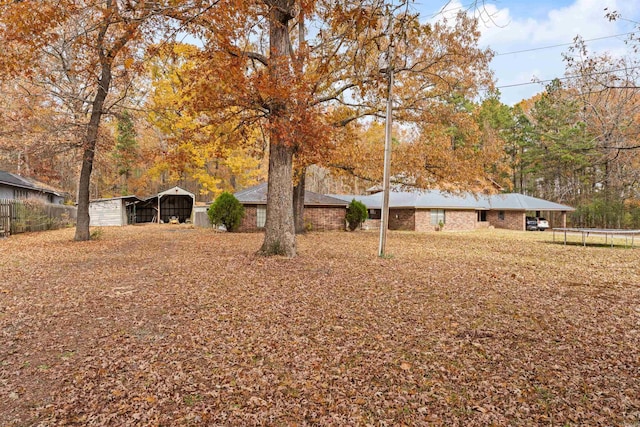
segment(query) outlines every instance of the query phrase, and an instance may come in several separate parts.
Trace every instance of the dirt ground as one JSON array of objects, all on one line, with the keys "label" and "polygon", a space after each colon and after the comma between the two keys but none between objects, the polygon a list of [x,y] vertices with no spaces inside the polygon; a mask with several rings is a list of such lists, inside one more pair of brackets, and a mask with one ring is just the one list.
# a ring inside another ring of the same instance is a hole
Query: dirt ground
[{"label": "dirt ground", "polygon": [[0,238],[0,426],[112,425],[215,426],[240,425],[433,426],[640,426],[640,249],[551,244],[551,234],[492,230],[464,233],[389,233],[388,257],[377,258],[378,233],[312,233],[298,238],[299,258],[259,258],[261,234],[230,234],[170,225],[103,228],[97,241],[73,243],[73,229]]}]

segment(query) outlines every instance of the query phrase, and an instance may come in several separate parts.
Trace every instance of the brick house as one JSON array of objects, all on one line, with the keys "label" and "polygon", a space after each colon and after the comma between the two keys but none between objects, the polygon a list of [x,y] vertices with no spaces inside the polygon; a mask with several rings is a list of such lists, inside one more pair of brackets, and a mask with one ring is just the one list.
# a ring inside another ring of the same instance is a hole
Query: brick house
[{"label": "brick house", "polygon": [[[432,231],[439,227],[441,221],[444,225],[444,229],[451,231],[464,231],[490,227],[515,230],[526,230],[526,215],[541,216],[541,212],[561,212],[559,227],[566,226],[566,213],[575,209],[571,207],[516,193],[490,195],[475,195],[470,193],[452,194],[435,190],[410,192],[391,191],[389,195],[389,230]],[[333,197],[348,201],[355,198],[368,206],[369,218],[362,227],[366,229],[380,229],[383,192],[364,196],[354,195],[334,195]]]},{"label": "brick house", "polygon": [[[308,191],[306,191],[304,205],[304,222],[308,230],[313,231],[330,231],[345,230],[346,224],[345,219],[348,202],[340,199]],[[263,183],[256,186],[245,189],[234,194],[237,199],[242,203],[245,208],[245,215],[238,230],[241,232],[256,232],[264,230],[266,219],[267,184]]]}]

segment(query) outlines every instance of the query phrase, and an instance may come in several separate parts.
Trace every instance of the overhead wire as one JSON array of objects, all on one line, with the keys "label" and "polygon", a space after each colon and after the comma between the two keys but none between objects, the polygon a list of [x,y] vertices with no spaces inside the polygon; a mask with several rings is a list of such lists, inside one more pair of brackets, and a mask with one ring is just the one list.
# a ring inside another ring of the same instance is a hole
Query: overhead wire
[{"label": "overhead wire", "polygon": [[[565,76],[563,77],[558,77],[550,79],[545,79],[534,81],[495,86],[498,89],[517,87],[551,82],[555,80],[566,80],[580,76]],[[504,56],[512,54],[523,53],[573,45],[576,43],[564,43],[562,44],[550,45],[541,47],[508,52],[500,53],[496,53],[495,56]],[[637,31],[634,31],[625,33],[583,40],[585,42],[589,42],[637,34]],[[640,68],[640,67],[629,67],[624,68],[593,73],[583,75],[587,76],[609,74],[622,71],[628,71],[634,69]]]},{"label": "overhead wire", "polygon": [[[550,49],[574,45],[575,41],[568,43],[563,43],[539,47],[505,52],[497,53],[493,56],[504,56]],[[538,84],[548,83],[557,80],[566,80],[580,76],[566,76],[549,79],[545,79],[527,82],[526,82],[496,86],[497,89],[501,89]],[[448,8],[451,2],[446,2],[448,3],[437,12],[427,15],[426,14],[427,19],[431,19],[448,12],[467,8],[476,4],[478,2],[474,2],[467,4],[452,8]],[[620,37],[629,36],[637,33],[637,31],[633,31],[624,33],[582,40],[585,42],[590,42]],[[585,75],[585,76],[600,75],[607,74],[639,68],[640,67],[631,67],[621,69],[599,72]]]},{"label": "overhead wire", "polygon": [[[574,45],[576,43],[561,43],[563,44],[558,44],[540,47],[507,52],[500,53],[496,53],[495,56],[502,56],[521,53],[555,48]],[[632,31],[634,32],[629,32],[620,34],[589,39],[583,40],[584,42],[588,42],[601,40],[631,35],[636,33],[636,31]]]},{"label": "overhead wire", "polygon": [[559,77],[551,79],[547,79],[528,82],[497,86],[498,89],[507,88],[537,84],[547,83],[551,82],[555,80],[568,80],[573,78],[586,77],[601,75],[610,74],[623,71],[628,71],[636,69],[640,69],[640,66],[634,66],[632,67],[628,67],[611,70],[589,73],[581,75],[575,75]]}]

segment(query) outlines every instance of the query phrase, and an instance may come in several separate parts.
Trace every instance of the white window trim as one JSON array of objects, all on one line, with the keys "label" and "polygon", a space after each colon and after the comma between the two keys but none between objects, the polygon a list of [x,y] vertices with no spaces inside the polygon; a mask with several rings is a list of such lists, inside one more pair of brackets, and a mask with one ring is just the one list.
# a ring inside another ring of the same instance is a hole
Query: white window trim
[{"label": "white window trim", "polygon": [[430,224],[436,226],[434,225],[439,225],[439,224],[441,220],[444,225],[446,222],[446,214],[444,209],[430,209]]},{"label": "white window trim", "polygon": [[258,228],[264,228],[266,223],[266,206],[260,205],[258,205],[256,209],[256,219],[257,223],[256,224]]}]

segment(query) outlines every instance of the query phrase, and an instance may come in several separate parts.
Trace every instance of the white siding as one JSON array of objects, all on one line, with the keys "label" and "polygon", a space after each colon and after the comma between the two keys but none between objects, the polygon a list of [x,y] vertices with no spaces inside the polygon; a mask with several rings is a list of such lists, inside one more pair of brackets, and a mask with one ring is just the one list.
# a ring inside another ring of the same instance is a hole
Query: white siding
[{"label": "white siding", "polygon": [[208,213],[207,215],[208,206],[194,206],[192,216],[193,214],[193,225],[200,227],[205,227],[209,228],[212,226],[209,220]]},{"label": "white siding", "polygon": [[6,199],[10,200],[14,199],[14,193],[13,188],[1,185],[0,186],[0,199]]},{"label": "white siding", "polygon": [[126,225],[126,209],[125,211],[123,200],[119,199],[112,200],[94,201],[90,203],[89,211],[90,217],[90,226],[121,226]]}]

